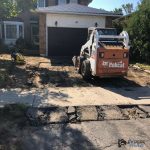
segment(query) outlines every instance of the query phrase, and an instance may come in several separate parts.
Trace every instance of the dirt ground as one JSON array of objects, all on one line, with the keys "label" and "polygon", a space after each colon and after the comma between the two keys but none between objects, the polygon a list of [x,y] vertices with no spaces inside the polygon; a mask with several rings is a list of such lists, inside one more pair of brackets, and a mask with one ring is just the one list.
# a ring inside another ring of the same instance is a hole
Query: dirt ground
[{"label": "dirt ground", "polygon": [[25,57],[26,63],[25,65],[18,65],[14,64],[11,60],[10,55],[4,54],[0,54],[0,73],[2,77],[0,77],[0,88],[22,88],[26,89],[34,87],[36,88],[55,87],[98,87],[96,86],[105,87],[105,86],[112,87],[124,87],[145,86],[149,86],[150,84],[150,75],[140,70],[136,69],[131,66],[129,67],[128,76],[123,78],[119,78],[99,79],[92,79],[89,81],[84,81],[81,76],[81,75],[77,73],[72,63],[71,58],[66,57],[62,58],[62,57],[57,58],[53,57],[54,58],[32,57]]}]

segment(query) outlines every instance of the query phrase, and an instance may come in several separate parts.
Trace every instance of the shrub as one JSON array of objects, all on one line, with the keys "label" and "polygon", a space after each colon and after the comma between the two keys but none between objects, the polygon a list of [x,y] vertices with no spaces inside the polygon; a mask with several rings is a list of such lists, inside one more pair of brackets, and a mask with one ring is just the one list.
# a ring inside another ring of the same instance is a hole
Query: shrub
[{"label": "shrub", "polygon": [[26,44],[24,39],[21,37],[17,39],[16,44],[16,48],[22,51],[26,48]]}]

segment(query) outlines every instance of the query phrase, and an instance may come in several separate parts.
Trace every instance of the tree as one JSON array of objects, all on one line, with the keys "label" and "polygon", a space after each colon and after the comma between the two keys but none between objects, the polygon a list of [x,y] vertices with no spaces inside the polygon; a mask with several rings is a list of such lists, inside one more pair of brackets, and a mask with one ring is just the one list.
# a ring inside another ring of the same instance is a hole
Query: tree
[{"label": "tree", "polygon": [[17,4],[17,9],[21,12],[28,11],[28,10],[36,8],[35,5],[36,7],[37,0],[15,0]]},{"label": "tree", "polygon": [[12,0],[0,0],[0,18],[8,18],[17,16],[18,14],[16,2],[15,2]]},{"label": "tree", "polygon": [[37,1],[38,0],[0,0],[0,18],[6,18],[15,17],[20,13],[24,11],[27,11],[31,9],[32,9],[36,8],[34,7]]},{"label": "tree", "polygon": [[133,9],[133,4],[131,3],[126,3],[128,4],[123,4],[122,7],[125,13],[128,14],[132,13]]},{"label": "tree", "polygon": [[132,48],[131,50],[132,58],[136,58],[136,60],[140,61],[144,61],[148,63],[150,63],[150,1],[148,0],[143,0],[139,6],[138,5],[138,10],[132,14],[130,18],[128,19],[127,30],[130,36]]},{"label": "tree", "polygon": [[123,14],[123,12],[122,8],[115,8],[113,12],[115,13],[122,14]]}]

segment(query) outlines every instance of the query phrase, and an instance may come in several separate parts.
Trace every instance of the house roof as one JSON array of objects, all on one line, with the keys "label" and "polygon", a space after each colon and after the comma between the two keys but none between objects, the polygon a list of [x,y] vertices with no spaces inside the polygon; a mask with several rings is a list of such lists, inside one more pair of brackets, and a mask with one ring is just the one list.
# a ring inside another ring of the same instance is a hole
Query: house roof
[{"label": "house roof", "polygon": [[61,13],[66,14],[75,14],[90,15],[96,15],[111,16],[123,16],[120,14],[116,13],[104,10],[105,9],[98,9],[90,7],[77,4],[71,3],[70,4],[66,4],[62,5],[53,6],[42,8],[38,8],[36,11],[40,13],[54,13],[63,14]]}]

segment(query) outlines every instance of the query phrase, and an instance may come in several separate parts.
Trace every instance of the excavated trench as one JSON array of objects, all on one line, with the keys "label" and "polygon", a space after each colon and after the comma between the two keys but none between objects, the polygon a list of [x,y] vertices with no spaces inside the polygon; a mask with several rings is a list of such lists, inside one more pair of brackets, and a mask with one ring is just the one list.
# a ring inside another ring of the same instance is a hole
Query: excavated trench
[{"label": "excavated trench", "polygon": [[88,106],[60,107],[40,108],[35,108],[31,107],[27,110],[26,115],[31,125],[36,126],[51,124],[71,123],[78,123],[86,121],[96,121],[115,120],[124,120],[139,119],[143,119],[150,118],[150,107],[148,104],[147,106],[143,105],[137,106],[139,105],[123,105],[119,106]]}]

